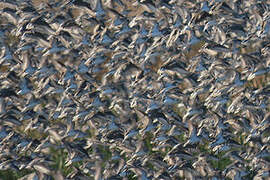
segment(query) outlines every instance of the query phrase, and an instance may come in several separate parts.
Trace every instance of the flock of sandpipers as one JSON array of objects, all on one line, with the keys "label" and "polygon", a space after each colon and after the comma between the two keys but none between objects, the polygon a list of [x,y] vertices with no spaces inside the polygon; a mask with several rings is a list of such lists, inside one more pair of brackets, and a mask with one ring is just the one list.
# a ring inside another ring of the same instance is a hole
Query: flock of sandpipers
[{"label": "flock of sandpipers", "polygon": [[15,178],[26,179],[108,179],[112,180],[121,179],[195,179],[237,179],[266,179],[270,177],[270,82],[270,8],[270,1],[242,0],[189,0],[24,0],[1,0],[0,5],[0,175],[3,180],[16,174]]}]

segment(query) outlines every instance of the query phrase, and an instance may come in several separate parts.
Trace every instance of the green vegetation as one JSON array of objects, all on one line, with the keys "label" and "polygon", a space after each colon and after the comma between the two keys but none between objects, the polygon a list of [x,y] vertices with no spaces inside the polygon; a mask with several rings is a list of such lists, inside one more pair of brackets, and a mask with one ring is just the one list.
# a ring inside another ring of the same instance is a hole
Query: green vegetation
[{"label": "green vegetation", "polygon": [[50,148],[51,159],[53,162],[54,163],[50,166],[55,170],[60,170],[63,175],[67,175],[72,172],[72,168],[70,167],[65,166],[65,162],[67,158],[68,154],[67,152],[66,152],[62,149],[60,149]]},{"label": "green vegetation", "polygon": [[100,152],[104,163],[111,159],[112,155],[112,152],[111,154],[110,150],[108,146],[98,145],[97,147],[99,152]]},{"label": "green vegetation", "polygon": [[209,147],[209,142],[204,141],[206,142],[203,143],[198,145],[198,147],[201,153],[206,154],[211,154],[211,149]]},{"label": "green vegetation", "polygon": [[6,180],[16,180],[26,175],[32,173],[30,172],[34,172],[33,171],[25,169],[18,171],[14,171],[9,169],[7,170],[2,170],[0,171],[0,175],[1,179]]},{"label": "green vegetation", "polygon": [[152,146],[151,142],[153,138],[153,135],[151,133],[147,132],[145,136],[146,136],[144,140],[144,142],[149,151],[149,154],[152,154],[153,152],[152,147],[153,149],[153,144]]},{"label": "green vegetation", "polygon": [[128,180],[136,180],[139,178],[135,176],[137,175],[133,172],[131,171],[130,171],[128,171],[128,175],[127,176]]},{"label": "green vegetation", "polygon": [[251,179],[249,180],[254,179],[255,175],[256,175],[256,171],[252,170],[251,167],[248,166],[247,168],[247,172],[250,172],[245,176],[242,178],[247,179]]},{"label": "green vegetation", "polygon": [[225,157],[227,158],[222,158],[218,160],[210,160],[210,164],[216,169],[220,170],[224,170],[228,165],[232,163],[233,162],[229,159],[231,158],[229,158]]}]

